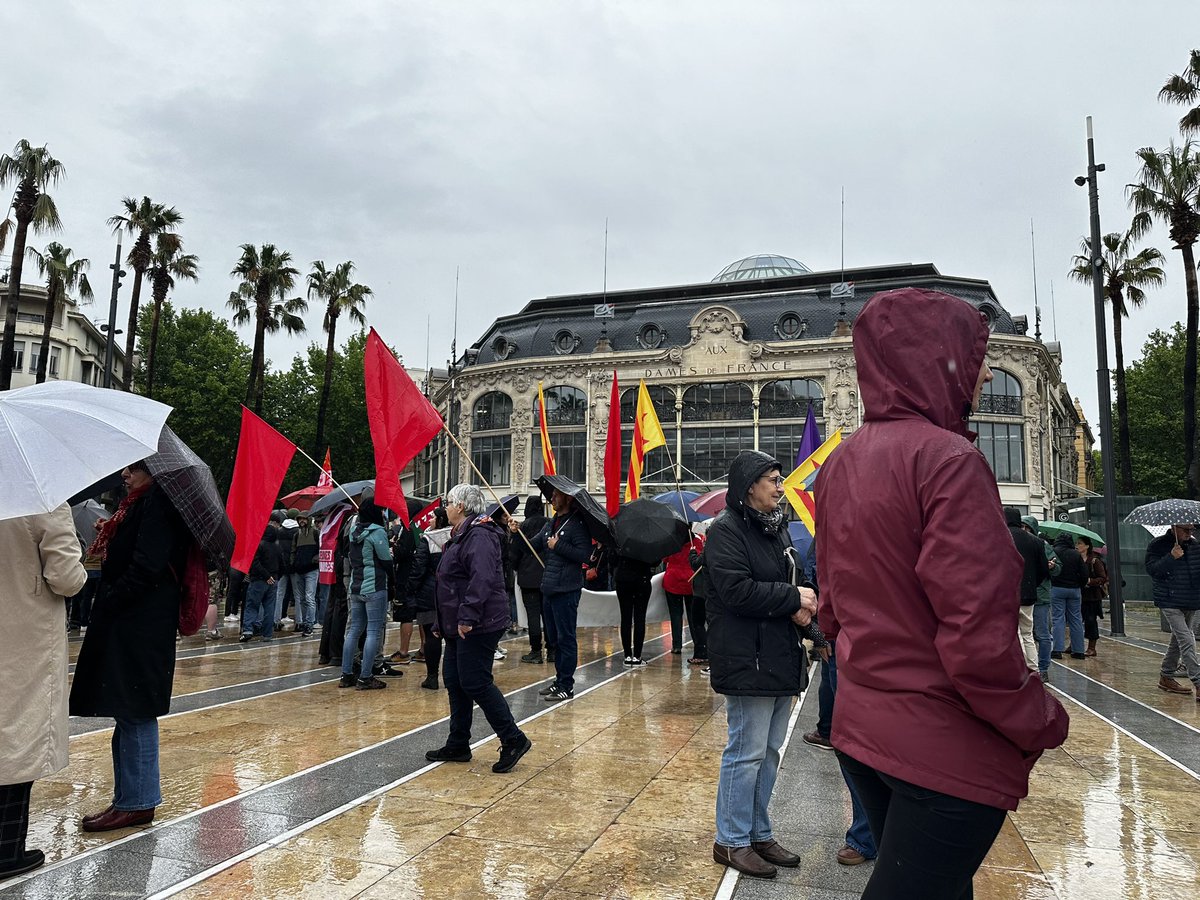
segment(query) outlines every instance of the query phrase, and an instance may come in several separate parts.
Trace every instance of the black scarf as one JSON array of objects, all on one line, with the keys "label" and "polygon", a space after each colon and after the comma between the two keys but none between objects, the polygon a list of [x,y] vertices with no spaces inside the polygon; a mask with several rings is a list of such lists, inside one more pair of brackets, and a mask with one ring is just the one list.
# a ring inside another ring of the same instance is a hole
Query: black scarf
[{"label": "black scarf", "polygon": [[786,527],[785,516],[782,507],[777,507],[769,513],[762,512],[744,502],[743,507],[751,521],[763,529],[765,535],[774,536]]}]

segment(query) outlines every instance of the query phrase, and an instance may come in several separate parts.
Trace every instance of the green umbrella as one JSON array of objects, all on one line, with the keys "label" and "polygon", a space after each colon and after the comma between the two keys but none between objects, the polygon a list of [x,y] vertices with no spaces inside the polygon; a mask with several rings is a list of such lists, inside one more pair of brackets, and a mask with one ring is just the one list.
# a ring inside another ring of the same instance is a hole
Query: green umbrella
[{"label": "green umbrella", "polygon": [[1039,524],[1039,531],[1053,537],[1061,533],[1090,538],[1094,547],[1099,548],[1105,546],[1105,540],[1098,534],[1081,526],[1066,522],[1044,521]]}]

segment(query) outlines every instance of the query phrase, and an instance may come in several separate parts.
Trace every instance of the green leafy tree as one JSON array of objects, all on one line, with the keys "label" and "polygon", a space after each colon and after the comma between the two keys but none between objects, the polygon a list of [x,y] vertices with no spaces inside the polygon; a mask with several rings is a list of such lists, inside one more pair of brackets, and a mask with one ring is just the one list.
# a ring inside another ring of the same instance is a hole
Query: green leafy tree
[{"label": "green leafy tree", "polygon": [[[165,302],[160,313],[156,360],[156,399],[173,407],[169,423],[176,432],[211,468],[222,495],[226,495],[231,480],[241,421],[241,385],[250,372],[251,351],[225,320],[207,310],[182,308],[176,311],[170,302]],[[150,329],[151,309],[144,309],[142,315],[140,347],[143,360],[148,359],[147,335]],[[139,383],[146,377],[144,366],[138,373]]]},{"label": "green leafy tree", "polygon": [[[1131,460],[1123,342],[1123,319],[1129,316],[1128,306],[1141,307],[1146,300],[1143,288],[1162,285],[1164,274],[1160,264],[1165,260],[1159,250],[1149,247],[1135,251],[1135,242],[1132,233],[1108,233],[1101,238],[1105,297],[1111,306],[1116,363],[1114,378],[1116,387],[1118,447],[1117,460],[1121,493],[1134,494],[1134,483]],[[1079,281],[1090,283],[1092,278],[1092,250],[1089,238],[1084,238],[1069,276]]]},{"label": "green leafy tree", "polygon": [[263,244],[261,249],[252,244],[243,244],[242,255],[231,274],[242,279],[242,285],[230,294],[227,305],[234,312],[233,323],[240,326],[254,322],[255,330],[251,367],[247,384],[246,403],[257,415],[262,413],[266,369],[265,350],[265,335],[284,329],[290,334],[304,333],[305,327],[301,314],[307,312],[307,304],[302,297],[287,298],[287,294],[293,290],[299,271],[293,267],[290,253],[278,250],[273,244]]},{"label": "green leafy tree", "polygon": [[1190,139],[1178,146],[1172,141],[1166,151],[1160,153],[1152,148],[1144,148],[1136,152],[1142,163],[1137,182],[1127,186],[1129,201],[1135,212],[1129,235],[1135,240],[1143,236],[1156,221],[1166,225],[1175,249],[1180,251],[1184,268],[1186,291],[1186,356],[1182,374],[1183,391],[1182,412],[1185,449],[1182,472],[1186,473],[1186,497],[1193,500],[1198,493],[1194,470],[1196,447],[1197,332],[1200,327],[1200,288],[1197,283],[1196,261],[1193,248],[1200,234],[1200,154]]},{"label": "green leafy tree", "polygon": [[12,261],[9,275],[8,296],[0,353],[0,391],[11,387],[17,319],[19,310],[20,288],[28,234],[31,227],[35,233],[54,232],[62,227],[54,199],[46,192],[49,187],[58,183],[66,174],[63,164],[49,154],[46,146],[35,147],[22,138],[11,153],[0,156],[0,190],[14,184],[15,191],[10,204],[15,219],[5,218],[0,230],[0,251],[6,243],[11,232],[13,238]]},{"label": "green leafy tree", "polygon": [[197,255],[184,253],[182,237],[173,233],[164,233],[156,236],[156,246],[151,258],[149,269],[153,305],[150,320],[150,337],[146,345],[145,392],[150,397],[154,396],[156,358],[161,312],[168,293],[175,285],[177,279],[197,281],[199,265]]},{"label": "green leafy tree", "polygon": [[1181,497],[1187,486],[1182,460],[1185,450],[1183,423],[1178,411],[1183,402],[1183,374],[1187,341],[1183,327],[1177,322],[1168,333],[1158,329],[1150,334],[1142,350],[1141,358],[1132,363],[1126,374],[1129,402],[1132,467],[1139,492],[1160,498]]},{"label": "green leafy tree", "polygon": [[86,258],[72,259],[73,251],[57,242],[48,243],[43,253],[32,247],[28,247],[28,256],[35,261],[40,274],[46,280],[47,296],[36,377],[36,383],[44,383],[47,376],[51,329],[60,307],[70,299],[72,292],[78,292],[80,299],[90,301],[94,296],[87,275],[90,263]]},{"label": "green leafy tree", "polygon": [[143,278],[153,259],[152,239],[159,235],[173,232],[184,219],[174,207],[167,207],[145,196],[139,201],[131,197],[122,198],[124,213],[110,217],[108,224],[116,234],[123,231],[135,237],[133,246],[127,256],[127,262],[134,271],[134,276],[127,327],[125,356],[126,364],[122,386],[125,391],[131,390],[134,367],[129,364],[134,352],[138,332],[140,301]]},{"label": "green leafy tree", "polygon": [[1159,91],[1158,97],[1160,101],[1186,106],[1193,104],[1185,113],[1179,123],[1181,133],[1185,135],[1200,131],[1200,50],[1193,49],[1190,54],[1187,66],[1183,72],[1170,76]]},{"label": "green leafy tree", "polygon": [[329,270],[323,261],[315,261],[308,276],[308,293],[310,298],[324,303],[323,329],[327,336],[324,370],[316,420],[316,434],[312,445],[314,457],[319,455],[324,445],[329,399],[335,355],[335,339],[338,320],[344,313],[352,323],[363,326],[367,323],[361,307],[373,292],[369,287],[353,282],[354,262],[346,261]]}]

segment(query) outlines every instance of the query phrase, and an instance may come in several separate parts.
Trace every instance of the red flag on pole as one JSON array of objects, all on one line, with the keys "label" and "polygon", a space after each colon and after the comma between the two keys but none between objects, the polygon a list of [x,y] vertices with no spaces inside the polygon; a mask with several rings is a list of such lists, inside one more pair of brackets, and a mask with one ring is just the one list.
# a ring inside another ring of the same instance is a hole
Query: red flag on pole
[{"label": "red flag on pole", "polygon": [[435,522],[435,512],[441,505],[441,498],[435,498],[432,502],[422,509],[413,519],[413,523],[423,531],[432,528]]},{"label": "red flag on pole", "polygon": [[364,361],[366,403],[375,458],[376,486],[374,502],[397,513],[407,527],[410,522],[406,502],[400,486],[400,473],[442,428],[443,420],[372,327],[369,333]]},{"label": "red flag on pole", "polygon": [[611,390],[604,462],[604,477],[606,496],[606,511],[610,517],[618,514],[621,497],[621,438],[620,403],[617,373],[614,369]]},{"label": "red flag on pole", "polygon": [[331,456],[331,450],[327,446],[327,452],[322,467],[322,472],[315,487],[318,493],[327,494],[333,490],[334,484],[332,479]]},{"label": "red flag on pole", "polygon": [[294,444],[247,408],[243,407],[241,428],[231,487],[227,499],[226,510],[237,539],[230,566],[244,573],[248,572],[270,516],[273,505],[296,450]]}]

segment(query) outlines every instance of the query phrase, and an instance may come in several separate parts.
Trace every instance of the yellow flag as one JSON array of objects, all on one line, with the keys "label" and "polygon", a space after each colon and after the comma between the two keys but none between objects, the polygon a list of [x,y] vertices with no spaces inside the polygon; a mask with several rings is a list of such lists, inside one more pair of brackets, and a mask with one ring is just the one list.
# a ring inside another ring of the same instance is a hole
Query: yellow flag
[{"label": "yellow flag", "polygon": [[636,409],[633,439],[630,458],[630,465],[625,494],[626,503],[640,497],[640,481],[646,453],[657,447],[665,446],[666,439],[643,380],[639,382],[638,399]]},{"label": "yellow flag", "polygon": [[811,535],[816,536],[814,489],[818,471],[841,441],[841,430],[838,429],[788,476],[784,482],[785,495]]}]

